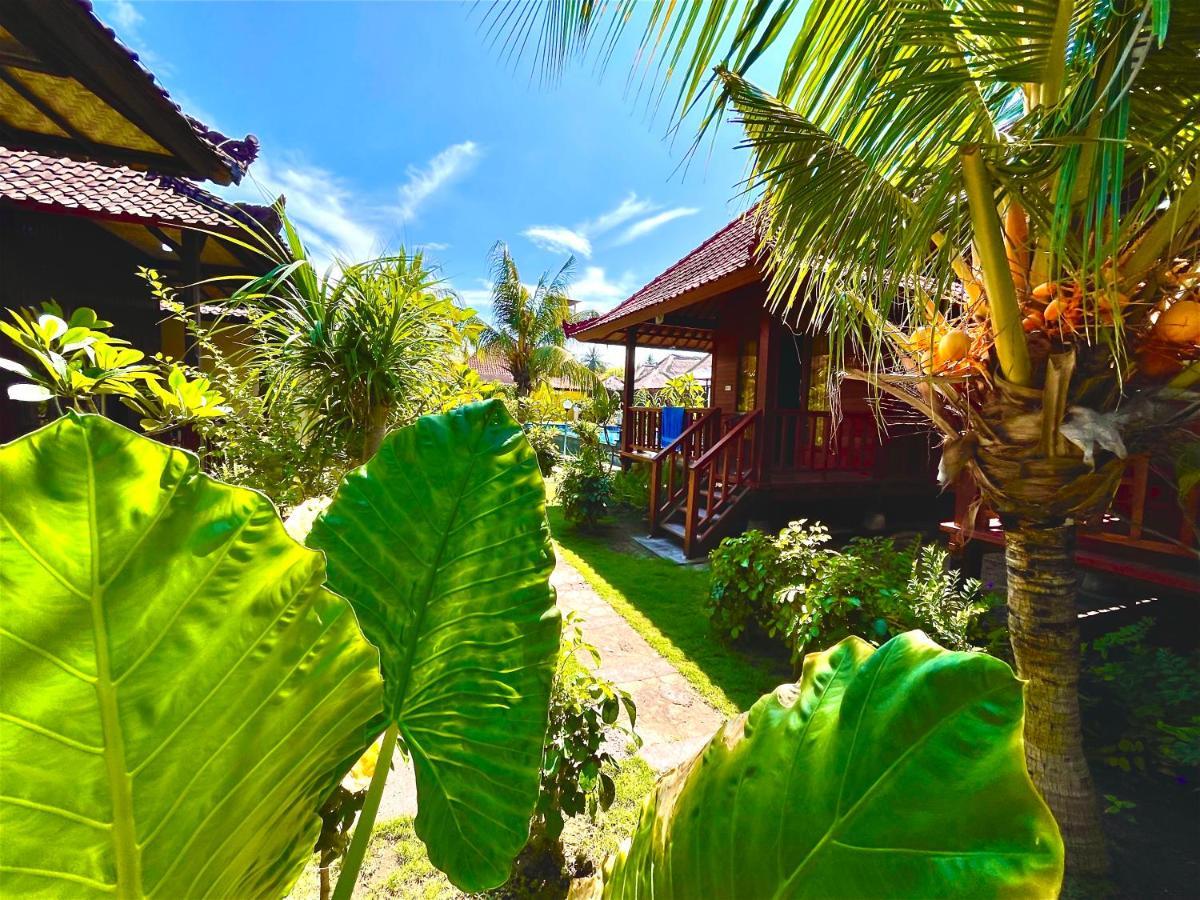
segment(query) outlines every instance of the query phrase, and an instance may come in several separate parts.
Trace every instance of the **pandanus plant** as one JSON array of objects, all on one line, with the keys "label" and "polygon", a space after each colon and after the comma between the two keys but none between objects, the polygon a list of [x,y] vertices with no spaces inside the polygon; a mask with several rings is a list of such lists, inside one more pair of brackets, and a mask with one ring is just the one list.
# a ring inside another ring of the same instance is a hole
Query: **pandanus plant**
[{"label": "pandanus plant", "polygon": [[[1026,694],[1026,751],[1029,770],[1064,830],[1069,870],[1094,873],[1107,867],[1096,797],[1082,750],[1079,708],[1074,549],[1076,523],[1102,515],[1112,500],[1129,454],[1178,435],[1200,408],[1200,312],[1197,256],[1200,198],[1200,5],[1159,0],[734,0],[703,5],[660,1],[644,6],[640,57],[681,82],[675,117],[698,109],[706,129],[732,109],[754,158],[748,190],[756,194],[773,305],[830,334],[844,372],[915,408],[944,436],[942,477],[969,477],[1005,524],[1011,642]],[[638,10],[626,3],[551,3],[529,18],[495,6],[490,26],[514,40],[540,25],[539,53],[549,70],[589,48],[609,56]],[[750,83],[747,70],[772,50],[783,51],[773,95]]]}]

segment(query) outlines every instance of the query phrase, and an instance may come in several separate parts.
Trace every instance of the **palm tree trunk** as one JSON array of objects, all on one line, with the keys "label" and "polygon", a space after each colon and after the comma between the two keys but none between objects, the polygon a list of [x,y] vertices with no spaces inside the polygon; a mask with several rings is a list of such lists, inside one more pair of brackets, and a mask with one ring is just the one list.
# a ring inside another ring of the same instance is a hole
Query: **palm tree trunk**
[{"label": "palm tree trunk", "polygon": [[1083,751],[1078,689],[1080,653],[1076,607],[1075,526],[1068,524],[1047,525],[1020,520],[1006,530],[1006,557],[1010,638],[1019,676],[1025,680],[1025,749],[1029,773],[1059,823],[1065,845],[1067,870],[1076,875],[1103,874],[1109,867],[1101,825],[1099,803]]},{"label": "palm tree trunk", "polygon": [[362,451],[359,463],[364,464],[373,457],[378,450],[387,432],[387,426],[391,410],[390,406],[382,405],[371,409],[363,434]]}]

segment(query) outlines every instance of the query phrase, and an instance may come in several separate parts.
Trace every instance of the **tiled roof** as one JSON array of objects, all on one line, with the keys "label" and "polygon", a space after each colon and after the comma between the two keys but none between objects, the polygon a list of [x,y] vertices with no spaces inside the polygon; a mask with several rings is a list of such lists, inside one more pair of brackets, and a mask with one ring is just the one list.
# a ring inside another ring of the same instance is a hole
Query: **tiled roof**
[{"label": "tiled roof", "polygon": [[[510,371],[499,361],[495,359],[483,358],[472,354],[467,361],[467,365],[472,369],[485,381],[494,382],[505,385],[511,385],[515,383]],[[573,386],[569,380],[564,378],[552,378],[550,382],[552,388],[560,390],[574,390]]]},{"label": "tiled roof", "polygon": [[651,308],[753,264],[755,259],[757,244],[756,209],[751,209],[731,222],[612,310],[596,317],[566,326],[568,336],[621,320],[632,314]]},{"label": "tiled roof", "polygon": [[205,191],[186,179],[81,161],[0,147],[0,201],[55,211],[101,218],[161,225],[230,230],[229,215],[249,215],[273,230],[279,227],[271,208],[246,204],[230,204]]}]

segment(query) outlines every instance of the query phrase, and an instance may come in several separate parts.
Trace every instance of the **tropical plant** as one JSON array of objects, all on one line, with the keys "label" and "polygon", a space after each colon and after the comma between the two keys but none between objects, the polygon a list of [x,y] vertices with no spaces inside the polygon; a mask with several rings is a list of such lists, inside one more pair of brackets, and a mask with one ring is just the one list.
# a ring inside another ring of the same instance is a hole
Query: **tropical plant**
[{"label": "tropical plant", "polygon": [[797,519],[773,537],[754,530],[723,541],[711,554],[711,583],[708,611],[716,630],[735,639],[752,625],[786,645],[797,664],[812,649],[826,648],[852,634],[877,644],[910,629],[921,629],[951,650],[973,650],[977,620],[995,603],[977,579],[965,578],[948,565],[948,554],[943,549],[917,541],[901,549],[889,538],[853,538],[840,551],[826,547],[831,538],[826,526]]},{"label": "tropical plant", "polygon": [[584,420],[602,426],[612,421],[621,408],[621,396],[615,392],[602,388],[592,392],[584,404],[581,415]]},{"label": "tropical plant", "polygon": [[[1029,699],[1025,744],[1032,776],[1065,826],[1069,866],[1083,874],[1107,868],[1097,798],[1083,757],[1079,711],[1074,558],[1075,523],[1099,516],[1110,505],[1128,453],[1157,443],[1200,411],[1200,307],[1196,264],[1200,214],[1200,4],[1165,0],[1032,0],[1016,7],[1007,0],[957,0],[936,4],[889,0],[732,0],[703,7],[663,2],[643,5],[642,58],[655,60],[663,77],[680,77],[676,115],[699,108],[706,128],[733,106],[755,160],[749,187],[762,195],[757,208],[774,306],[795,308],[830,337],[836,364],[915,408],[945,436],[942,473],[948,481],[964,473],[1005,521],[1012,647]],[[506,17],[496,6],[490,23],[519,41],[541,25],[540,52],[550,70],[589,48],[608,55],[640,7],[623,3],[547,3],[536,17]],[[781,42],[785,60],[774,96],[747,81],[749,68]]]},{"label": "tropical plant", "polygon": [[201,475],[196,457],[135,434],[103,417],[73,413],[0,449],[0,615],[5,658],[0,704],[5,759],[0,775],[6,837],[0,849],[0,894],[140,897],[283,896],[308,860],[322,827],[318,812],[351,766],[383,731],[384,740],[337,891],[349,896],[398,734],[415,762],[420,812],[416,824],[434,862],[465,890],[480,890],[502,883],[524,838],[537,796],[542,744],[558,637],[558,616],[547,577],[553,564],[536,461],[520,430],[494,401],[423,420],[390,436],[371,464],[350,476],[310,537],[324,556],[289,539],[274,508],[263,495]]},{"label": "tropical plant", "polygon": [[1186,782],[1193,781],[1200,766],[1200,652],[1180,653],[1167,647],[1155,646],[1148,640],[1155,621],[1147,618],[1104,634],[1084,645],[1082,687],[1091,746],[1100,762],[1128,773],[1158,772]]},{"label": "tropical plant", "polygon": [[[230,326],[229,320],[199,321],[195,313],[179,301],[175,292],[154,269],[140,271],[167,317],[180,327],[204,363],[204,372],[216,391],[225,397],[226,414],[219,418],[203,418],[190,423],[191,430],[201,438],[198,452],[203,470],[216,478],[266,493],[281,509],[289,510],[310,499],[331,495],[343,474],[353,466],[340,435],[334,431],[310,428],[302,415],[293,414],[302,404],[298,397],[289,396],[285,387],[278,384],[271,398],[262,390],[269,377],[262,369],[262,353],[231,357],[218,339],[222,329]],[[250,326],[236,326],[244,336]]]},{"label": "tropical plant", "polygon": [[284,240],[269,233],[252,232],[250,243],[269,266],[265,275],[247,280],[228,298],[229,307],[248,313],[256,335],[252,365],[266,377],[266,395],[271,408],[299,419],[307,436],[321,434],[327,442],[333,437],[347,457],[361,464],[374,454],[388,429],[445,406],[444,389],[464,361],[463,347],[482,327],[471,310],[460,307],[452,293],[439,287],[439,279],[420,254],[395,254],[355,263],[339,262],[320,275],[298,232],[280,207]]},{"label": "tropical plant", "polygon": [[657,397],[657,405],[665,407],[679,407],[692,408],[705,406],[706,400],[706,390],[691,373],[686,373],[667,380]]},{"label": "tropical plant", "polygon": [[626,469],[615,471],[612,476],[612,499],[618,505],[633,511],[645,514],[648,508],[650,468],[646,462],[635,461]]},{"label": "tropical plant", "polygon": [[760,698],[748,712],[721,727],[701,754],[663,778],[647,803],[631,841],[606,865],[602,883],[594,881],[592,896],[678,898],[843,897],[1056,896],[1063,874],[1063,848],[1057,825],[1026,773],[1020,738],[1023,710],[1021,685],[1006,664],[987,655],[948,652],[915,631],[895,638],[877,650],[856,637],[806,658],[801,680]]},{"label": "tropical plant", "polygon": [[[562,834],[566,818],[608,810],[615,798],[615,785],[611,773],[619,761],[612,753],[613,748],[634,749],[641,744],[636,732],[636,707],[630,694],[595,672],[601,660],[598,650],[584,639],[578,616],[572,613],[563,621],[563,634],[550,704],[550,714],[543,755],[540,792],[531,825],[527,854],[543,863],[548,857],[557,872],[563,869]],[[628,719],[628,728],[619,723],[622,708]]]},{"label": "tropical plant", "polygon": [[579,440],[579,448],[576,456],[569,458],[563,466],[557,495],[567,521],[584,528],[594,528],[607,514],[612,497],[612,478],[608,463],[609,451],[601,444],[599,428],[591,423],[582,422],[575,424]]},{"label": "tropical plant", "polygon": [[498,362],[511,374],[518,397],[528,396],[538,386],[549,385],[552,378],[566,379],[580,389],[598,389],[600,383],[597,373],[578,361],[566,348],[566,335],[562,327],[572,319],[568,291],[574,265],[573,256],[553,276],[545,271],[532,289],[523,284],[516,263],[504,242],[496,242],[489,256],[492,288],[493,325],[483,328],[478,338],[479,354]]},{"label": "tropical plant", "polygon": [[59,304],[49,301],[39,309],[8,310],[12,323],[0,321],[0,331],[37,364],[32,369],[17,361],[0,358],[0,367],[27,379],[7,388],[10,400],[52,404],[60,415],[66,410],[105,414],[110,396],[138,414],[144,432],[155,434],[175,429],[181,426],[226,416],[230,411],[223,396],[205,376],[160,355],[150,358],[108,332],[113,323],[98,318],[94,310],[80,306],[66,320]]},{"label": "tropical plant", "polygon": [[775,537],[756,529],[749,529],[739,535],[723,539],[710,553],[710,591],[706,603],[706,611],[716,632],[737,640],[753,623],[765,627],[770,599],[779,588],[784,574],[779,568],[779,549]]},{"label": "tropical plant", "polygon": [[536,455],[541,472],[543,476],[548,476],[561,461],[560,436],[554,429],[543,426],[534,426],[526,429],[526,436]]}]

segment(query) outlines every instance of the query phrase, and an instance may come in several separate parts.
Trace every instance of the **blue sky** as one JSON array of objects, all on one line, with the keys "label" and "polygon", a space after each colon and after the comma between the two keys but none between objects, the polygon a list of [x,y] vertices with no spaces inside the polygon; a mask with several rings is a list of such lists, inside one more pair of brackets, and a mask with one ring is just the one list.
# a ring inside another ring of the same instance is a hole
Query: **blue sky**
[{"label": "blue sky", "polygon": [[318,252],[356,257],[420,244],[467,303],[487,314],[486,254],[496,239],[508,242],[527,282],[573,253],[578,258],[574,294],[587,309],[609,309],[724,224],[747,204],[736,195],[748,161],[735,126],[723,124],[713,144],[681,170],[687,140],[666,140],[667,114],[653,115],[626,85],[631,54],[618,52],[603,79],[587,64],[574,64],[554,87],[530,80],[530,60],[507,65],[479,32],[481,9],[469,3],[142,2],[101,0],[96,11],[143,60],[186,111],[232,136],[256,133],[263,149],[236,198],[262,200],[262,191],[286,195],[288,208]]}]

